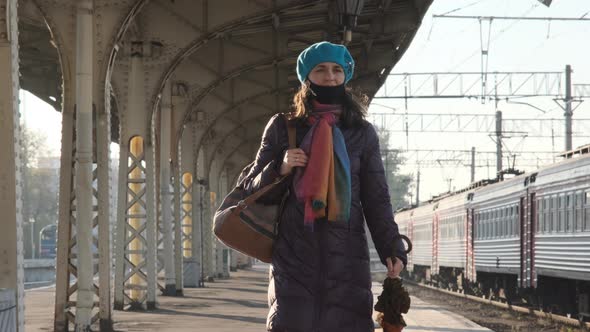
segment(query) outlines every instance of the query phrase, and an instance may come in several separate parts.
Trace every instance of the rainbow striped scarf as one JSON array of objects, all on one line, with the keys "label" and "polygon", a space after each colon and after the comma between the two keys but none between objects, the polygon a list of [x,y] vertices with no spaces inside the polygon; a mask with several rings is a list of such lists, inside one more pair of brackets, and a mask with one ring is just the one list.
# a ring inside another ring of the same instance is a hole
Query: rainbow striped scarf
[{"label": "rainbow striped scarf", "polygon": [[294,186],[297,198],[305,204],[304,225],[313,228],[314,220],[327,216],[328,221],[348,221],[350,216],[351,196],[351,183],[350,164],[344,138],[339,128],[334,125],[342,112],[341,105],[327,105],[314,102],[314,109],[308,118],[308,122],[312,126],[303,139],[300,147],[308,156],[308,163],[306,167],[297,169],[294,179]]}]

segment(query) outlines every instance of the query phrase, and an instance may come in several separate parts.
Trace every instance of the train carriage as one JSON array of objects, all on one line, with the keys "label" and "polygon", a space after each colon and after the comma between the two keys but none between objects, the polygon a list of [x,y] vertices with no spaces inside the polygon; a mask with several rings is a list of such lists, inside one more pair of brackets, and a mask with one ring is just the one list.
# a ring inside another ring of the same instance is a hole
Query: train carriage
[{"label": "train carriage", "polygon": [[473,190],[467,190],[440,199],[435,205],[435,223],[434,228],[437,232],[437,236],[433,244],[436,248],[432,251],[437,255],[436,267],[434,270],[446,279],[459,277],[466,270],[471,248],[468,244],[467,238],[468,224],[467,204]]},{"label": "train carriage", "polygon": [[475,266],[477,272],[503,273],[507,274],[518,275],[520,271],[520,201],[521,197],[527,193],[524,184],[524,176],[519,176],[514,178],[478,189],[475,193],[470,207],[473,213],[474,221],[474,236]]},{"label": "train carriage", "polygon": [[549,168],[541,169],[536,176],[536,181],[531,184],[531,191],[535,193],[536,202],[536,222],[534,244],[534,267],[535,277],[541,276],[562,277],[571,279],[590,280],[590,156],[581,158],[570,159]]},{"label": "train carriage", "polygon": [[411,240],[413,244],[413,249],[408,258],[408,263],[407,270],[417,274],[426,274],[422,276],[430,280],[430,268],[433,257],[432,253],[433,249],[432,242],[432,222],[434,214],[432,204],[424,204],[410,210],[401,211],[396,214],[396,222],[407,230],[407,235]]},{"label": "train carriage", "polygon": [[529,174],[523,174],[501,181],[484,181],[462,191],[446,194],[416,207],[397,212],[396,219],[402,232],[406,232],[414,244],[414,251],[409,255],[408,268],[411,276],[447,287],[462,288],[467,293],[503,298],[512,303],[522,303],[553,312],[572,315],[581,319],[590,319],[590,154],[586,154],[551,165]]},{"label": "train carriage", "polygon": [[529,197],[532,220],[532,258],[530,263],[531,275],[531,286],[535,288],[535,295],[548,303],[548,310],[557,310],[567,313],[575,313],[581,318],[590,319],[590,155],[584,155],[577,158],[565,160],[555,165],[541,169],[530,177]]}]

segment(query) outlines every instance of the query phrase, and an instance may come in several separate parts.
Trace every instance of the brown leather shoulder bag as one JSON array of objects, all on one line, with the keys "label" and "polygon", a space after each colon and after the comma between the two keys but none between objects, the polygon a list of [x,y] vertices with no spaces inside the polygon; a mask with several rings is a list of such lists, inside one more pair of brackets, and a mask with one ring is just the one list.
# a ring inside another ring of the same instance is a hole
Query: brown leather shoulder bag
[{"label": "brown leather shoulder bag", "polygon": [[[279,220],[288,192],[285,193],[280,203],[271,205],[258,203],[258,199],[263,196],[287,177],[281,176],[272,183],[248,196],[243,188],[239,184],[226,196],[214,216],[214,233],[221,242],[231,248],[267,263],[271,262],[273,243],[277,234]],[[295,128],[293,123],[285,117],[287,125],[290,149],[295,148]],[[253,162],[243,169],[238,182],[248,173],[253,164]]]}]

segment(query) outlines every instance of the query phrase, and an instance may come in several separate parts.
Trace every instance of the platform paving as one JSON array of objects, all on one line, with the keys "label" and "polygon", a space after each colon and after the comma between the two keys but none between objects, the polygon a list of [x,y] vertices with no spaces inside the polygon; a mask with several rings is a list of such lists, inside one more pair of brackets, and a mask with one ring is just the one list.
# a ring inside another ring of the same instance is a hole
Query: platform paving
[{"label": "platform paving", "polygon": [[[115,328],[118,331],[141,331],[182,332],[186,331],[221,332],[260,332],[264,331],[267,312],[267,291],[268,265],[255,265],[252,269],[233,272],[231,278],[208,283],[206,288],[185,288],[185,297],[158,297],[158,309],[150,312],[138,312],[114,311]],[[403,332],[471,332],[490,331],[458,315],[439,308],[412,296],[412,308],[405,318],[408,325]],[[25,318],[25,327],[27,332],[40,331],[52,331],[54,294],[53,286],[26,291],[25,302],[26,307]],[[376,295],[381,294],[381,284],[373,283],[373,290]]]}]

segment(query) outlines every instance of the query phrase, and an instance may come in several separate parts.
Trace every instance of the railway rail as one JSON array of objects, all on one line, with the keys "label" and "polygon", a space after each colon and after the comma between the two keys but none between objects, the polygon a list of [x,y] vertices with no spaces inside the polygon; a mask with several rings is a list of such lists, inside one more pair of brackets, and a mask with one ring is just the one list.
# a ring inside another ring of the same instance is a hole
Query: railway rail
[{"label": "railway rail", "polygon": [[[590,331],[590,322],[585,322],[565,316],[539,310],[521,305],[515,305],[489,298],[473,296],[459,291],[444,289],[412,280],[404,279],[404,283],[411,294],[418,297],[427,302],[433,302],[460,314],[480,325],[487,327],[497,332],[511,332],[515,331],[524,332],[532,331],[539,332],[573,332]],[[465,305],[465,300],[477,306],[471,306]],[[453,302],[452,297],[460,300]],[[444,294],[442,296],[436,294]]]}]

